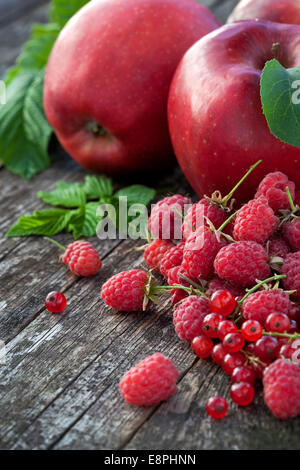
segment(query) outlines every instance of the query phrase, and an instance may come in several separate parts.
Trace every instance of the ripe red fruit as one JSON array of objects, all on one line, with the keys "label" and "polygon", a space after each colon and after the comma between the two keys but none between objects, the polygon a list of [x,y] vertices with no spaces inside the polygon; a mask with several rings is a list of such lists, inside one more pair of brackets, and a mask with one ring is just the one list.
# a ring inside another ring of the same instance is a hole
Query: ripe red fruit
[{"label": "ripe red fruit", "polygon": [[236,325],[233,321],[227,320],[222,320],[218,327],[219,334],[219,338],[222,340],[230,333],[234,333],[238,331],[238,329]]},{"label": "ripe red fruit", "polygon": [[232,383],[246,382],[251,384],[253,386],[256,380],[256,375],[253,369],[250,368],[246,366],[239,366],[241,367],[236,367],[233,371],[231,377]]},{"label": "ripe red fruit", "polygon": [[204,35],[218,27],[219,23],[204,6],[189,0],[139,0],[137,9],[136,0],[110,0],[108,4],[102,1],[91,1],[76,13],[57,40],[52,50],[47,67],[44,92],[44,104],[47,117],[62,145],[73,158],[86,169],[108,174],[165,168],[173,164],[173,152],[169,136],[166,109],[170,84],[177,66],[186,50]]},{"label": "ripe red fruit", "polygon": [[202,336],[203,333],[202,328],[203,322],[207,315],[209,311],[208,305],[208,301],[203,297],[194,295],[188,297],[179,304],[174,312],[173,321],[177,335],[183,340],[190,342],[197,336]]},{"label": "ripe red fruit", "polygon": [[181,230],[182,220],[182,216],[185,210],[185,206],[191,203],[190,199],[179,194],[176,194],[172,196],[166,197],[158,202],[152,209],[148,222],[149,229],[153,238],[159,238],[167,240],[178,239],[182,238]]},{"label": "ripe red fruit", "polygon": [[263,324],[271,313],[278,312],[286,313],[287,314],[291,306],[288,294],[280,289],[273,289],[269,290],[264,290],[255,292],[249,295],[247,299],[243,303],[242,309],[243,315],[246,320],[256,320]]},{"label": "ripe red fruit", "polygon": [[210,281],[208,284],[208,288],[206,292],[207,297],[208,296],[212,296],[211,295],[218,290],[229,290],[235,298],[238,297],[242,296],[245,294],[245,290],[241,288],[232,285],[223,279],[219,278],[218,276],[214,276]]},{"label": "ripe red fruit", "polygon": [[204,335],[203,335],[195,337],[192,341],[191,346],[191,347],[198,357],[204,359],[210,357],[211,354],[214,346],[213,341],[208,337]]},{"label": "ripe red fruit", "polygon": [[150,243],[145,249],[144,254],[144,259],[149,269],[152,269],[157,272],[160,272],[160,267],[161,261],[166,253],[171,250],[174,246],[174,244],[168,240],[156,239]]},{"label": "ripe red fruit", "polygon": [[228,353],[234,353],[239,351],[243,348],[245,341],[241,334],[239,333],[230,333],[225,336],[225,337],[223,341],[223,345],[225,349]]},{"label": "ripe red fruit", "polygon": [[130,403],[141,406],[151,406],[165,400],[171,395],[175,393],[177,389],[176,385],[176,381],[179,374],[178,371],[170,359],[159,353],[156,353],[143,360],[125,374],[120,383],[120,387],[122,395],[128,403]]},{"label": "ripe red fruit", "polygon": [[[170,90],[168,109],[170,133],[176,156],[182,169],[193,188],[199,195],[209,194],[218,189],[224,194],[228,193],[240,179],[247,168],[261,156],[263,162],[237,191],[234,196],[239,202],[250,200],[263,176],[275,169],[285,172],[300,187],[300,149],[290,145],[285,145],[271,133],[264,115],[261,111],[260,80],[264,65],[272,57],[271,53],[274,43],[280,43],[278,62],[288,63],[290,54],[294,55],[292,67],[300,65],[299,51],[295,55],[294,41],[298,41],[299,27],[269,22],[244,21],[222,27],[198,41],[185,55],[177,68]],[[248,102],[247,113],[243,108],[244,102]],[[272,3],[269,10],[273,9]]]},{"label": "ripe red fruit", "polygon": [[62,312],[65,308],[67,304],[67,302],[66,298],[63,293],[54,291],[50,293],[46,296],[45,302],[45,306],[46,308],[49,312],[57,314]]},{"label": "ripe red fruit", "polygon": [[290,245],[293,251],[299,251],[300,249],[300,220],[298,219],[294,219],[291,221],[287,222],[283,224],[282,229],[281,229],[284,240]]},{"label": "ripe red fruit", "polygon": [[293,344],[291,343],[286,343],[288,344],[283,344],[280,349],[278,356],[280,358],[291,359],[296,350],[293,346]]},{"label": "ripe red fruit", "polygon": [[213,360],[217,365],[221,366],[223,362],[224,358],[227,353],[225,350],[223,345],[221,344],[223,343],[217,343],[213,348],[212,353],[211,355]]},{"label": "ripe red fruit", "polygon": [[273,313],[268,316],[265,323],[265,327],[267,331],[281,333],[288,332],[290,328],[290,320],[288,316],[284,314],[280,313]]},{"label": "ripe red fruit", "polygon": [[187,239],[194,230],[200,229],[203,225],[207,225],[207,221],[205,219],[206,216],[217,230],[226,220],[226,213],[224,209],[217,204],[213,202],[208,198],[202,198],[200,201],[192,205],[192,206],[188,211],[183,222],[182,227],[183,238]]},{"label": "ripe red fruit", "polygon": [[270,21],[280,23],[300,25],[300,9],[298,0],[241,0],[231,14],[228,20],[229,23],[244,20],[259,20]]},{"label": "ripe red fruit", "polygon": [[293,253],[286,256],[282,265],[281,274],[287,275],[283,282],[284,288],[287,290],[293,290],[297,291],[291,295],[296,299],[300,299],[300,279],[299,275],[300,269],[300,251]]},{"label": "ripe red fruit", "polygon": [[227,401],[223,397],[217,396],[213,397],[212,397],[207,401],[206,406],[206,410],[209,415],[214,419],[223,419],[226,415],[228,411],[228,405]]},{"label": "ripe red fruit", "polygon": [[231,375],[233,371],[236,367],[242,366],[246,363],[246,358],[244,354],[240,352],[235,352],[237,353],[230,353],[226,354],[223,360],[222,367],[225,373]]},{"label": "ripe red fruit", "polygon": [[236,299],[229,290],[222,289],[224,290],[218,290],[212,294],[211,299],[210,297],[209,305],[211,312],[220,314],[226,317],[227,316],[231,314],[234,310],[237,304]]},{"label": "ripe red fruit", "polygon": [[239,406],[247,406],[253,402],[255,396],[255,392],[253,387],[250,383],[246,382],[239,382],[233,384],[230,389],[230,396],[233,402],[234,402]]},{"label": "ripe red fruit", "polygon": [[67,264],[69,268],[72,272],[78,276],[83,277],[88,277],[94,275],[101,269],[102,265],[98,251],[88,242],[79,240],[67,246],[65,252],[62,256],[62,261]]},{"label": "ripe red fruit", "polygon": [[288,177],[284,173],[278,172],[273,172],[266,175],[259,185],[258,189],[254,198],[258,198],[262,196],[265,196],[267,200],[270,207],[276,212],[280,210],[286,210],[290,209],[290,204],[286,189],[288,186],[292,199],[296,198],[295,197],[295,186],[294,182],[288,180]]},{"label": "ripe red fruit", "polygon": [[298,305],[292,302],[291,301],[291,305],[289,310],[288,315],[291,320],[296,320],[294,321],[299,322],[300,320],[300,309]]},{"label": "ripe red fruit", "polygon": [[287,254],[291,252],[291,248],[283,238],[277,236],[273,236],[268,240],[267,245],[267,250],[270,258],[279,257],[284,259],[285,258]]},{"label": "ripe red fruit", "polygon": [[276,357],[279,351],[279,346],[280,348],[278,341],[275,337],[269,336],[262,336],[255,344],[255,355],[261,359],[262,360],[268,359],[272,359]]},{"label": "ripe red fruit", "polygon": [[219,325],[223,319],[222,315],[217,314],[213,313],[210,313],[205,316],[203,320],[202,326],[202,330],[206,336],[210,337],[211,338],[217,338],[219,334],[219,330],[218,329]]},{"label": "ripe red fruit", "polygon": [[166,252],[161,260],[160,267],[161,274],[166,278],[168,278],[168,274],[170,269],[177,267],[181,265],[183,256],[184,242],[181,242],[177,245],[176,245]]},{"label": "ripe red fruit", "polygon": [[247,320],[242,324],[241,329],[241,333],[243,337],[246,341],[256,342],[257,340],[261,338],[263,331],[263,329],[262,324],[255,320]]}]

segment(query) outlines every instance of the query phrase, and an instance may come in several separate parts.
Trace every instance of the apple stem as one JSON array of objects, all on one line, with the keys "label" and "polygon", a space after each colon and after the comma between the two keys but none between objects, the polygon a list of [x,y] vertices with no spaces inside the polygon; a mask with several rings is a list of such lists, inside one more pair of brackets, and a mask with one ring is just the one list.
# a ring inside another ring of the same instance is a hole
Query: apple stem
[{"label": "apple stem", "polygon": [[276,60],[278,58],[280,46],[280,43],[276,42],[277,43],[273,43],[271,50],[273,56]]},{"label": "apple stem", "polygon": [[287,194],[291,208],[292,212],[294,212],[296,208],[292,199],[292,197],[288,186],[287,185],[286,190]]},{"label": "apple stem", "polygon": [[247,172],[242,178],[235,186],[230,192],[229,194],[222,199],[222,204],[225,208],[227,204],[229,200],[230,200],[234,193],[243,182],[249,175],[262,161],[263,160],[260,160],[255,163],[255,164],[251,166]]}]

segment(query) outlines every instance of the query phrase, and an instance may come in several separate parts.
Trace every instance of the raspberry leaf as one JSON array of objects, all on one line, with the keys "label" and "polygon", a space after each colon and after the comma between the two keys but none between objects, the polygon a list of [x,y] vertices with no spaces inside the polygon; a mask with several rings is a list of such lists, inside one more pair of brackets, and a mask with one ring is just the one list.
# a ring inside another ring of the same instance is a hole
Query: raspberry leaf
[{"label": "raspberry leaf", "polygon": [[120,190],[115,193],[114,197],[119,198],[120,196],[127,197],[128,205],[137,203],[141,204],[146,205],[155,197],[156,193],[154,189],[141,185],[131,185],[133,186],[126,187]]},{"label": "raspberry leaf", "polygon": [[72,232],[74,239],[78,239],[84,237],[91,237],[96,235],[97,226],[101,219],[101,217],[97,216],[97,209],[100,205],[96,202],[91,202],[81,207],[76,211],[74,211],[72,216],[65,231]]},{"label": "raspberry leaf", "polygon": [[84,189],[82,184],[78,183],[67,183],[63,181],[59,181],[57,185],[56,189],[51,192],[38,192],[37,196],[45,202],[51,205],[56,206],[60,206],[64,207],[69,208],[79,207],[84,205],[86,201],[86,197]]},{"label": "raspberry leaf", "polygon": [[113,194],[113,185],[111,179],[104,176],[95,177],[97,176],[88,175],[85,178],[84,190],[86,194],[87,198],[92,200],[110,198]]},{"label": "raspberry leaf", "polygon": [[31,215],[22,216],[14,226],[7,232],[6,237],[15,237],[35,235],[46,235],[51,236],[59,233],[66,228],[72,216],[72,211],[60,209],[50,209],[48,210],[36,211]]}]

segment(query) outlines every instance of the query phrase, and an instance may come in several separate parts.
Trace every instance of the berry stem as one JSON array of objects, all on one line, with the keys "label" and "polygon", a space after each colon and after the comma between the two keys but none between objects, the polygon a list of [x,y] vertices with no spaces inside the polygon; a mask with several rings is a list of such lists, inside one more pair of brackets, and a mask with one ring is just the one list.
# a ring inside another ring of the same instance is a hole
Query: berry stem
[{"label": "berry stem", "polygon": [[209,300],[209,298],[199,289],[185,287],[178,284],[175,284],[171,286],[156,286],[154,289],[154,293],[157,294],[163,293],[170,290],[177,289],[183,290],[189,294],[190,295],[191,295],[195,294],[203,297],[207,300]]},{"label": "berry stem", "polygon": [[249,175],[262,161],[263,160],[260,160],[255,163],[255,164],[251,166],[247,172],[242,178],[234,187],[227,196],[225,196],[222,200],[222,204],[225,208],[227,204],[229,200],[230,200],[234,193],[239,187],[243,182]]},{"label": "berry stem", "polygon": [[219,227],[217,231],[221,232],[229,223],[237,214],[238,212],[237,210],[236,212],[231,215],[231,216],[227,218],[223,224]]},{"label": "berry stem", "polygon": [[178,273],[179,277],[180,277],[186,281],[197,289],[202,289],[202,286],[201,286],[190,279],[181,273]]},{"label": "berry stem", "polygon": [[287,194],[291,208],[292,212],[294,212],[296,208],[292,199],[292,197],[288,186],[287,185],[286,190]]},{"label": "berry stem", "polygon": [[300,334],[296,333],[292,334],[286,333],[272,332],[268,332],[264,330],[263,331],[263,335],[271,336],[275,336],[289,338],[291,340],[295,339],[300,338]]},{"label": "berry stem", "polygon": [[56,246],[63,251],[67,250],[65,249],[67,248],[58,242],[48,237],[44,237],[44,239],[50,242]]},{"label": "berry stem", "polygon": [[193,231],[196,231],[196,229],[185,217],[177,208],[176,206],[172,206],[174,210],[182,219],[184,221],[191,227]]}]

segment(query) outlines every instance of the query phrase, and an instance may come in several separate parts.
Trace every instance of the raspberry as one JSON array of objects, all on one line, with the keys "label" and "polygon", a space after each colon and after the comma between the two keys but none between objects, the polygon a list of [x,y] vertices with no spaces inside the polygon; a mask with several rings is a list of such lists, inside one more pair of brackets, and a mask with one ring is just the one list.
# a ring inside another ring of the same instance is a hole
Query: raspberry
[{"label": "raspberry", "polygon": [[275,231],[279,223],[279,219],[275,216],[273,211],[269,205],[267,199],[264,197],[260,197],[250,201],[240,209],[236,217],[233,236],[236,241],[254,241],[263,244]]},{"label": "raspberry", "polygon": [[282,265],[281,274],[287,275],[283,282],[284,288],[287,290],[293,290],[297,291],[293,294],[293,298],[300,299],[300,251],[293,253],[286,256]]},{"label": "raspberry", "polygon": [[282,234],[284,238],[284,239],[291,247],[293,251],[297,251],[300,250],[300,219],[295,219],[282,225]]},{"label": "raspberry", "polygon": [[288,315],[291,321],[292,320],[296,320],[294,321],[299,322],[300,320],[300,309],[298,305],[293,302],[291,302],[291,304]]},{"label": "raspberry", "polygon": [[246,320],[256,320],[262,324],[264,324],[268,316],[273,313],[278,312],[288,314],[291,304],[287,293],[280,289],[272,289],[268,290],[258,291],[251,294],[249,296],[243,303],[242,307],[242,311],[243,315]]},{"label": "raspberry", "polygon": [[206,406],[206,410],[209,415],[214,419],[222,419],[226,416],[228,409],[228,404],[225,398],[218,396],[214,396],[216,397],[212,397],[207,401]]},{"label": "raspberry", "polygon": [[265,370],[263,381],[264,389],[264,398],[266,403],[270,410],[277,418],[284,419],[295,417],[300,414],[300,367],[296,364],[287,360],[282,359],[278,359]]},{"label": "raspberry", "polygon": [[120,387],[122,395],[128,403],[131,403],[140,406],[151,406],[165,400],[177,391],[176,381],[179,374],[178,371],[170,359],[159,353],[156,353],[143,360],[125,374],[120,383]]},{"label": "raspberry", "polygon": [[[177,267],[170,269],[168,275],[168,282],[169,286],[174,286],[172,285],[178,284],[185,287],[191,287],[191,284],[180,276],[179,274],[186,275],[184,276],[188,277],[187,274],[182,267],[183,266],[177,266]],[[173,288],[175,289],[170,291],[171,295],[180,289]],[[197,283],[197,279],[193,279],[189,278],[192,281]],[[182,290],[180,291],[185,294],[186,297],[188,294]]]},{"label": "raspberry", "polygon": [[290,192],[293,200],[295,197],[295,184],[291,181],[289,181],[287,176],[280,172],[275,172],[273,173],[269,173],[261,182],[256,193],[255,198],[257,198],[261,196],[265,196],[267,198],[269,206],[276,212],[282,209],[290,209],[290,205],[286,191],[286,187],[289,187]]},{"label": "raspberry", "polygon": [[160,264],[160,270],[163,276],[166,278],[168,277],[168,271],[172,268],[181,265],[183,257],[184,243],[185,242],[182,242],[175,246],[174,246],[164,254]]},{"label": "raspberry", "polygon": [[139,311],[143,309],[146,292],[146,287],[149,280],[146,272],[138,269],[127,271],[116,274],[103,284],[101,292],[101,295],[105,303],[116,310],[129,312],[130,311]]},{"label": "raspberry", "polygon": [[213,263],[216,256],[221,247],[226,243],[223,238],[218,239],[215,232],[206,227],[205,228],[192,233],[187,240],[184,248],[182,266],[190,278],[197,278],[199,277],[205,279],[212,275],[213,271]]},{"label": "raspberry", "polygon": [[287,243],[283,238],[274,236],[272,237],[271,237],[267,243],[267,249],[270,258],[277,257],[283,258],[284,259],[287,254],[291,252],[290,246]]},{"label": "raspberry", "polygon": [[182,227],[183,238],[187,239],[193,231],[202,228],[202,225],[207,225],[207,222],[204,217],[208,218],[216,229],[220,227],[226,219],[225,211],[207,198],[203,198],[197,203],[192,205],[192,206],[188,211],[183,222]]},{"label": "raspberry", "polygon": [[175,291],[172,295],[172,304],[173,308],[175,306],[184,299],[188,296],[188,294],[182,290],[176,289],[175,288],[176,293]]},{"label": "raspberry", "polygon": [[78,276],[83,277],[93,276],[98,272],[102,265],[99,255],[97,251],[89,242],[83,241],[76,241],[68,246],[63,256],[62,257],[62,261],[69,266],[69,268],[72,272]]},{"label": "raspberry", "polygon": [[66,298],[63,293],[57,292],[55,291],[48,294],[45,300],[45,306],[46,308],[49,312],[57,314],[62,312],[65,308],[67,304],[67,302]]},{"label": "raspberry", "polygon": [[182,218],[180,214],[184,215],[184,206],[192,203],[189,198],[176,194],[165,198],[158,202],[153,208],[148,222],[149,228],[153,238],[172,239],[179,239],[182,237],[181,232]]},{"label": "raspberry", "polygon": [[224,290],[222,289],[228,290],[232,293],[234,297],[239,297],[244,296],[245,292],[245,290],[232,285],[228,282],[223,279],[221,279],[217,276],[216,276],[212,278],[213,279],[209,282],[208,287],[206,294],[208,296],[212,296],[215,291],[220,290]]},{"label": "raspberry", "polygon": [[296,191],[295,195],[294,204],[294,205],[299,207],[300,205],[300,191]]},{"label": "raspberry", "polygon": [[209,313],[208,301],[203,297],[193,295],[186,298],[176,309],[173,316],[173,320],[176,332],[180,339],[190,342],[197,336],[203,336],[202,326],[203,320],[205,316]]},{"label": "raspberry", "polygon": [[257,279],[263,280],[270,276],[271,272],[268,263],[268,256],[265,249],[257,243],[252,241],[240,241],[242,242],[233,243],[220,249],[215,259],[214,264],[215,269],[218,276],[240,287],[249,287],[254,285]]},{"label": "raspberry", "polygon": [[146,248],[144,252],[144,258],[146,263],[149,268],[157,272],[160,272],[160,267],[161,261],[164,256],[168,251],[174,247],[173,243],[168,240],[156,239],[150,243]]}]

